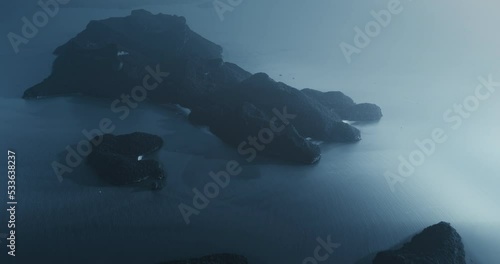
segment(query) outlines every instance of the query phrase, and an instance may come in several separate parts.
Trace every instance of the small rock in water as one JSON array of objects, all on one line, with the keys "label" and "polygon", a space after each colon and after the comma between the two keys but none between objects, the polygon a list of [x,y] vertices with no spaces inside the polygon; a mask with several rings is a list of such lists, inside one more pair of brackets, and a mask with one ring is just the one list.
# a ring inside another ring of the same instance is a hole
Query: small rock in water
[{"label": "small rock in water", "polygon": [[158,161],[149,159],[138,159],[138,157],[157,151],[163,145],[163,141],[159,136],[138,132],[130,134],[117,136],[109,134],[95,137],[91,142],[101,142],[92,150],[87,159],[88,163],[98,174],[102,178],[111,183],[118,185],[123,185],[141,182],[149,179],[157,181],[164,178],[164,172]]}]

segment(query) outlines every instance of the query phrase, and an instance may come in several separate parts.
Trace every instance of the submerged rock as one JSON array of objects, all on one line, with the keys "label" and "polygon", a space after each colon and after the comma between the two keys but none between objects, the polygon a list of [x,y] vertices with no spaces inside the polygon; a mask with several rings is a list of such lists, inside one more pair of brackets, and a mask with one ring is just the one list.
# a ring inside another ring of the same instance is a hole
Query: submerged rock
[{"label": "submerged rock", "polygon": [[378,253],[373,261],[373,264],[466,264],[464,247],[460,236],[454,228],[449,223],[441,222],[437,224],[429,227],[413,237],[410,242],[404,244],[402,248],[395,250],[389,250]]},{"label": "submerged rock", "polygon": [[248,264],[248,262],[246,258],[242,256],[231,254],[215,254],[217,255],[213,255],[205,256],[200,258],[196,258],[187,260],[180,260],[161,263],[164,264]]},{"label": "submerged rock", "polygon": [[109,134],[104,134],[101,139],[98,135],[93,140],[95,146],[87,158],[88,164],[97,172],[100,177],[113,184],[119,185],[123,185],[141,182],[147,180],[153,180],[152,184],[154,189],[158,189],[161,184],[158,182],[164,178],[164,171],[158,161],[149,159],[143,160],[142,156],[155,152],[163,146],[163,140],[159,137],[154,135],[138,132],[117,136]]}]

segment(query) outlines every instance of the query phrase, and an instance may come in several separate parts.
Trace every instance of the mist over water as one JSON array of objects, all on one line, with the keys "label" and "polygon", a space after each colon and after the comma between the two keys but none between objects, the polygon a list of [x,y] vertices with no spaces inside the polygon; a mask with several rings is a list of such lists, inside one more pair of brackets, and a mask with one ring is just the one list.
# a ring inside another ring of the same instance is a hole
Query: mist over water
[{"label": "mist over water", "polygon": [[[143,103],[123,122],[108,107],[112,100],[68,97],[29,101],[19,99],[25,89],[39,82],[49,74],[54,57],[52,51],[82,30],[90,20],[127,15],[135,7],[116,9],[91,6],[87,8],[65,8],[27,44],[21,46],[20,54],[14,54],[6,38],[0,45],[0,90],[1,150],[15,149],[18,157],[19,217],[24,223],[19,228],[19,241],[24,257],[36,256],[75,263],[135,262],[150,263],[222,252],[233,252],[248,256],[251,263],[299,263],[312,254],[317,244],[316,237],[329,237],[341,245],[329,258],[330,263],[354,263],[371,254],[397,245],[429,225],[442,221],[450,222],[462,236],[468,256],[476,263],[496,263],[500,257],[496,248],[500,243],[499,142],[500,126],[498,119],[500,95],[498,91],[485,100],[456,128],[443,117],[447,111],[474,94],[480,77],[500,82],[499,51],[500,38],[494,33],[500,19],[496,14],[498,2],[485,0],[479,5],[469,1],[401,1],[404,9],[360,54],[353,54],[351,64],[347,63],[339,47],[340,42],[353,43],[355,25],[361,27],[373,19],[369,11],[385,9],[388,1],[313,1],[255,1],[243,2],[221,22],[213,9],[199,4],[153,5],[143,6],[146,10],[184,16],[193,30],[224,48],[224,59],[237,64],[253,73],[266,72],[272,78],[300,89],[307,87],[324,91],[342,91],[358,102],[374,102],[382,108],[385,117],[378,123],[353,124],[361,130],[363,140],[355,144],[322,145],[322,159],[317,165],[307,166],[260,162],[244,165],[243,172],[187,226],[177,208],[180,202],[191,203],[193,187],[201,188],[209,179],[207,173],[219,169],[238,154],[208,132],[190,124],[183,115],[167,107]],[[119,188],[103,185],[84,164],[60,183],[50,165],[62,156],[66,147],[83,139],[82,130],[96,128],[103,116],[114,120],[117,134],[141,131],[161,135],[166,145],[157,155],[168,173],[166,189],[156,193],[133,187]],[[419,150],[414,141],[430,139],[435,128],[441,128],[447,137],[411,176],[392,191],[384,175],[388,171],[397,173],[400,156],[408,158],[412,151]],[[20,31],[21,21],[17,17],[1,22],[0,32]],[[34,14],[28,8],[25,14],[19,9],[20,16]],[[33,219],[37,224],[28,224],[27,219]],[[7,199],[2,194],[0,204]],[[81,252],[91,252],[81,258]]]}]

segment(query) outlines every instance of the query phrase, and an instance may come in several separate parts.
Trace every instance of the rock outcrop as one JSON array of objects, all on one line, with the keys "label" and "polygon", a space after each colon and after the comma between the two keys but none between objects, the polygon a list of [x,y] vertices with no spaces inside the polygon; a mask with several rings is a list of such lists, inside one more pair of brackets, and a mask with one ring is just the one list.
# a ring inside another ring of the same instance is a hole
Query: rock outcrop
[{"label": "rock outcrop", "polygon": [[[220,104],[207,108],[195,110],[190,114],[190,120],[196,123],[209,126],[211,131],[225,142],[237,148],[238,152],[249,161],[253,160],[255,156],[261,153],[297,163],[310,164],[317,162],[321,156],[321,152],[319,146],[304,138],[288,120],[279,118],[275,115],[282,115],[287,111],[286,107],[269,112],[264,111],[249,103],[245,103],[242,105],[227,102],[227,104]],[[257,143],[251,143],[253,137]]]},{"label": "rock outcrop", "polygon": [[[222,48],[200,36],[189,28],[184,17],[159,14],[154,15],[144,10],[134,10],[130,16],[91,21],[84,30],[75,37],[55,50],[54,54],[58,56],[54,62],[52,74],[42,82],[26,90],[22,98],[35,98],[61,95],[82,94],[96,97],[119,98],[121,94],[130,94],[133,87],[143,85],[145,76],[151,75],[151,69],[170,73],[169,77],[161,80],[158,87],[149,91],[147,99],[162,103],[177,103],[189,108],[204,100],[205,96],[221,88],[230,87],[251,75],[236,65],[222,61]],[[154,75],[149,82],[155,81]]]},{"label": "rock outcrop", "polygon": [[135,133],[115,136],[116,135],[106,134],[101,137],[97,135],[92,141],[95,146],[87,158],[88,163],[97,173],[100,177],[109,182],[116,185],[123,185],[141,182],[147,180],[152,181],[153,190],[162,186],[161,181],[164,177],[164,172],[159,162],[152,159],[141,159],[145,155],[150,154],[156,151],[162,147],[164,141],[159,137],[154,135],[138,132]]},{"label": "rock outcrop", "polygon": [[273,140],[262,152],[268,155],[278,156],[287,160],[308,164],[316,162],[320,159],[320,148],[306,138],[312,138],[329,142],[355,142],[361,139],[359,130],[343,122],[335,113],[313,99],[307,96],[300,91],[283,83],[276,82],[263,73],[258,73],[246,79],[231,89],[224,89],[208,98],[205,103],[192,109],[190,120],[197,124],[209,126],[212,132],[228,143],[237,147],[250,136],[257,136],[264,129],[275,127],[285,127],[278,133],[274,132]]},{"label": "rock outcrop", "polygon": [[217,255],[213,255],[205,256],[200,258],[196,258],[187,260],[180,260],[161,263],[164,264],[248,264],[247,260],[245,257],[237,255],[229,254],[215,254]]},{"label": "rock outcrop", "polygon": [[40,83],[26,90],[23,97],[27,99],[74,94],[117,99],[130,95],[134,98],[133,90],[139,85],[145,87],[148,100],[158,103],[175,103],[192,110],[190,120],[209,126],[212,132],[226,142],[237,147],[254,133],[258,133],[275,118],[275,109],[281,111],[285,108],[296,117],[286,124],[286,129],[275,134],[274,140],[261,152],[295,162],[310,163],[319,160],[319,148],[310,142],[308,138],[328,142],[354,142],[362,139],[359,130],[341,120],[363,121],[380,119],[381,111],[377,106],[369,104],[356,105],[350,98],[339,92],[323,93],[309,89],[302,91],[271,79],[266,74],[260,73],[253,75],[234,64],[223,61],[221,47],[207,40],[191,30],[187,25],[184,17],[160,14],[154,15],[144,10],[134,10],[130,16],[91,21],[83,32],[55,50],[56,57],[51,75]]},{"label": "rock outcrop", "polygon": [[373,264],[466,264],[464,246],[458,233],[449,223],[441,222],[423,230],[423,231],[412,238],[410,242],[404,244],[402,248],[395,250],[389,250],[378,253],[373,261]]},{"label": "rock outcrop", "polygon": [[377,121],[383,117],[381,108],[374,104],[365,103],[357,104],[349,97],[341,92],[337,91],[323,92],[307,88],[302,90],[303,93],[312,98],[316,100],[325,107],[330,110],[333,110],[342,120],[357,121]]},{"label": "rock outcrop", "polygon": [[361,139],[360,132],[354,127],[342,122],[335,112],[330,110],[297,89],[280,82],[276,82],[264,73],[258,73],[243,81],[237,86],[230,91],[226,92],[228,100],[237,100],[250,102],[268,113],[275,109],[287,108],[289,113],[296,115],[290,122],[302,136],[330,142],[355,142]]}]

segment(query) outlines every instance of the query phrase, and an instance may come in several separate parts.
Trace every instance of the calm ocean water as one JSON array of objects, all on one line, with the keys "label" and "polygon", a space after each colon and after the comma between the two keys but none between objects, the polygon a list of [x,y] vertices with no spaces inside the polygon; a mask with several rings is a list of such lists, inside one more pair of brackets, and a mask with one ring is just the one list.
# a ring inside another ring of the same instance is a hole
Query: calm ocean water
[{"label": "calm ocean water", "polygon": [[[425,227],[443,220],[452,223],[463,237],[468,255],[476,263],[497,263],[500,258],[497,248],[500,243],[500,186],[498,102],[500,94],[494,94],[455,129],[443,119],[443,113],[473,93],[478,83],[477,76],[492,74],[495,80],[500,79],[500,73],[491,70],[487,63],[481,67],[459,68],[437,73],[434,69],[414,74],[399,74],[398,70],[368,70],[360,66],[336,67],[328,56],[338,42],[324,43],[311,49],[307,43],[261,42],[269,36],[250,28],[239,29],[231,23],[210,24],[201,19],[214,15],[204,10],[188,13],[183,6],[153,9],[187,15],[192,27],[210,39],[224,46],[226,60],[235,62],[253,72],[264,71],[276,79],[297,87],[344,91],[358,102],[375,102],[383,108],[384,118],[376,124],[355,124],[362,132],[363,140],[356,144],[323,145],[323,159],[315,166],[295,166],[262,160],[251,164],[244,164],[242,174],[233,178],[226,189],[186,225],[178,209],[180,203],[192,204],[193,188],[202,188],[210,179],[207,173],[221,169],[228,159],[238,158],[237,154],[204,129],[190,125],[183,115],[165,106],[156,106],[144,103],[122,122],[109,108],[110,100],[83,98],[58,98],[30,101],[20,99],[23,90],[46,77],[53,59],[51,51],[81,30],[89,20],[128,14],[129,10],[65,10],[18,55],[2,52],[0,112],[0,152],[11,148],[17,152],[18,234],[19,261],[28,260],[81,263],[149,263],[221,252],[239,253],[248,256],[252,263],[299,263],[313,254],[318,239],[330,237],[333,242],[341,244],[329,258],[327,263],[354,263],[371,254],[397,245]],[[159,134],[166,143],[158,155],[168,174],[166,188],[156,193],[137,187],[118,188],[105,185],[83,164],[59,181],[50,164],[66,155],[66,147],[85,139],[81,130],[97,128],[100,120],[105,117],[112,120],[118,134],[139,131]],[[400,155],[406,158],[417,148],[414,141],[429,138],[435,128],[441,128],[448,138],[401,184],[392,192],[384,176],[387,171],[397,172]],[[0,203],[5,204],[6,196],[0,195]]]},{"label": "calm ocean water", "polygon": [[[113,116],[106,100],[63,98],[30,101],[3,98],[1,102],[2,148],[16,150],[18,162],[18,195],[19,246],[23,250],[18,259],[36,255],[39,260],[47,258],[67,259],[77,263],[92,263],[140,261],[149,263],[216,252],[234,252],[246,255],[258,263],[299,263],[314,252],[317,236],[342,244],[331,256],[332,263],[352,263],[371,253],[394,246],[425,227],[440,221],[450,221],[463,236],[469,254],[479,263],[494,263],[498,243],[499,219],[498,169],[494,152],[488,153],[477,146],[478,142],[465,140],[458,135],[453,135],[410,177],[392,193],[384,177],[386,170],[396,171],[398,155],[406,155],[416,147],[406,148],[404,142],[413,142],[411,133],[419,124],[404,127],[387,117],[377,124],[360,125],[364,140],[357,144],[323,145],[323,158],[319,164],[312,166],[296,166],[263,162],[243,165],[243,174],[232,178],[230,184],[197,216],[193,216],[189,225],[185,224],[177,207],[181,202],[191,204],[192,188],[202,189],[210,179],[207,172],[220,170],[225,163],[237,154],[204,130],[190,125],[184,117],[166,108],[144,104],[124,122]],[[115,121],[116,133],[142,131],[162,135],[166,145],[158,155],[168,174],[167,187],[158,193],[135,187],[118,188],[103,184],[84,164],[78,167],[60,182],[51,168],[51,163],[66,154],[65,147],[85,138],[80,131],[94,129],[103,116]],[[483,129],[481,140],[487,140]]]}]

